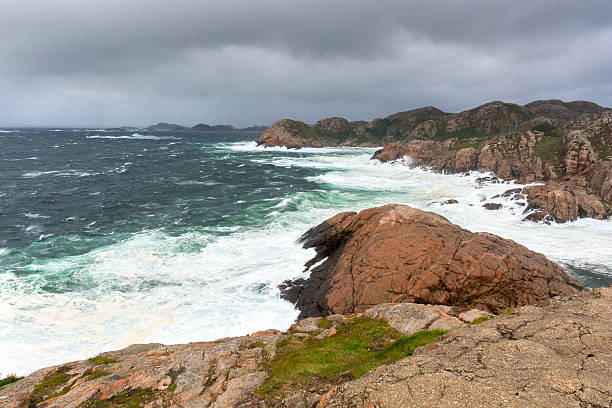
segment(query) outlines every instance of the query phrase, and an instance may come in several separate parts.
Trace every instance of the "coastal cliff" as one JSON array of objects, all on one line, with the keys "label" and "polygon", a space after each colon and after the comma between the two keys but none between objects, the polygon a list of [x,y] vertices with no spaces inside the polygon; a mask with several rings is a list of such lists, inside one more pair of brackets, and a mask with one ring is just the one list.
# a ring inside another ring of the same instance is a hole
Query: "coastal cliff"
[{"label": "coastal cliff", "polygon": [[492,102],[464,112],[450,114],[431,107],[402,112],[369,122],[349,122],[341,118],[320,119],[313,127],[287,119],[275,122],[258,140],[258,144],[268,146],[285,146],[289,148],[335,146],[385,146],[372,157],[385,163],[408,157],[407,165],[422,166],[447,173],[461,173],[473,170],[495,173],[500,178],[525,183],[546,183],[546,186],[530,186],[522,192],[530,205],[524,210],[527,220],[566,222],[582,217],[604,219],[612,216],[612,110],[587,102],[580,101],[567,103],[556,100],[538,101],[522,106],[500,102]]}]

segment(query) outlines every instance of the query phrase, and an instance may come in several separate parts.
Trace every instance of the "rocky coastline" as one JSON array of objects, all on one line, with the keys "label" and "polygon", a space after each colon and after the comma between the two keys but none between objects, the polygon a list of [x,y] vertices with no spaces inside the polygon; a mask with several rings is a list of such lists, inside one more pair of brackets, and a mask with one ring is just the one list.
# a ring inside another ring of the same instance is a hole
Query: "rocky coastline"
[{"label": "rocky coastline", "polygon": [[585,101],[569,102],[550,100],[533,102],[523,106],[500,102],[492,102],[467,111],[451,114],[429,107],[398,113],[368,122],[352,122],[336,117],[319,120],[313,127],[304,123],[285,119],[276,122],[265,131],[257,142],[265,146],[284,146],[290,148],[336,146],[385,146],[372,157],[385,163],[409,157],[405,163],[447,173],[462,173],[473,170],[495,173],[497,177],[522,183],[542,183],[546,186],[535,185],[527,187],[522,192],[529,204],[525,209],[526,220],[563,223],[581,218],[607,219],[612,215],[612,110]]},{"label": "rocky coastline", "polygon": [[296,303],[303,316],[286,331],[267,330],[240,337],[177,345],[143,344],[40,370],[24,378],[9,378],[0,384],[0,408],[55,407],[279,407],[292,408],[349,407],[448,406],[546,406],[551,401],[558,406],[601,407],[612,404],[611,368],[612,348],[612,286],[589,291],[556,264],[514,242],[489,234],[468,232],[436,214],[401,205],[388,205],[356,212],[341,213],[306,232],[300,240],[306,248],[316,248],[316,257],[306,265],[314,268],[308,279],[283,284],[282,294]]},{"label": "rocky coastline", "polygon": [[[612,286],[589,290],[555,263],[517,243],[492,234],[467,231],[439,215],[396,203],[355,212],[342,212],[305,232],[298,242],[317,253],[306,265],[307,276],[280,284],[281,296],[295,304],[301,315],[288,330],[266,330],[239,337],[178,345],[142,344],[37,371],[23,378],[9,377],[0,381],[0,408],[199,407],[282,407],[286,408],[440,406],[535,406],[606,407],[612,404]],[[373,121],[352,123],[337,117],[321,121],[314,126],[287,120],[276,122],[259,138],[259,144],[301,147],[386,145],[373,156],[382,162],[410,158],[409,163],[451,173],[479,170],[497,174],[482,182],[500,182],[504,179],[535,184],[506,191],[503,195],[525,202],[527,220],[567,222],[584,216],[603,220],[610,215],[612,176],[611,158],[612,112],[587,102],[540,101],[520,107],[497,102],[458,114],[448,114],[430,107]],[[486,209],[497,210],[493,202]]]}]

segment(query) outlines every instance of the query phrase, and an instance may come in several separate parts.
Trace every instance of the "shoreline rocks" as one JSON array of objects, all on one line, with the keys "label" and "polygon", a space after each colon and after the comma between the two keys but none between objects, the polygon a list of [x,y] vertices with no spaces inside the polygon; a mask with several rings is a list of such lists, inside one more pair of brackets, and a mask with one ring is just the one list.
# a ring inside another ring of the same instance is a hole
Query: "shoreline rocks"
[{"label": "shoreline rocks", "polygon": [[427,107],[399,113],[367,122],[352,122],[336,117],[319,120],[313,127],[304,123],[285,119],[275,122],[257,141],[258,145],[271,146],[285,146],[289,148],[339,146],[385,146],[374,154],[373,158],[385,162],[411,158],[405,162],[412,166],[422,166],[447,173],[461,173],[473,170],[495,173],[500,179],[528,183],[540,182],[555,185],[545,192],[535,189],[527,198],[534,203],[527,212],[537,209],[533,214],[527,214],[526,220],[566,222],[583,217],[606,219],[612,215],[612,110],[584,101],[566,103],[558,100],[532,102],[523,106],[495,101],[464,112],[449,114],[432,107]]},{"label": "shoreline rocks", "polygon": [[286,282],[280,286],[282,297],[294,303],[301,312],[300,318],[335,314],[358,313],[378,304],[411,302],[477,308],[497,313],[509,307],[539,302],[557,295],[565,296],[578,294],[584,287],[574,278],[569,276],[555,263],[515,242],[487,233],[475,233],[465,230],[434,213],[421,211],[404,205],[387,205],[361,211],[340,213],[306,232],[300,239],[305,248],[315,248],[316,256],[306,264],[307,269],[318,263],[312,270],[309,278]]}]

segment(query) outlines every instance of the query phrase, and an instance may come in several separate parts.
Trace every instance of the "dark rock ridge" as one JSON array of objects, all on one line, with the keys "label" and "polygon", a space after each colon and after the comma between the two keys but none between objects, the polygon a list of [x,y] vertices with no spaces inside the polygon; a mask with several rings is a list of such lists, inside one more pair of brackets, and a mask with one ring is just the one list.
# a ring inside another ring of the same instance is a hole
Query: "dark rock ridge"
[{"label": "dark rock ridge", "polygon": [[188,128],[180,125],[168,123],[160,122],[159,124],[153,125],[147,127],[146,130],[151,131],[181,131],[188,130]]},{"label": "dark rock ridge", "polygon": [[196,125],[191,128],[175,124],[165,123],[161,122],[157,124],[147,127],[146,130],[151,131],[209,131],[222,132],[245,131],[258,131],[262,132],[267,129],[267,126],[251,126],[243,128],[236,128],[231,125],[210,125],[202,123]]},{"label": "dark rock ridge", "polygon": [[479,308],[497,313],[509,307],[535,303],[557,295],[574,295],[583,289],[581,284],[544,256],[512,241],[487,233],[474,233],[461,228],[435,213],[421,211],[404,205],[386,205],[361,211],[340,213],[308,231],[300,239],[305,248],[315,248],[317,255],[306,264],[307,269],[321,261],[324,261],[313,268],[309,278],[284,283],[281,287],[282,297],[296,304],[303,317],[362,312],[376,304],[409,302]]},{"label": "dark rock ridge", "polygon": [[531,205],[525,210],[530,219],[562,222],[575,220],[579,217],[608,218],[612,213],[612,111],[590,102],[579,101],[566,103],[558,100],[532,102],[523,106],[500,102],[492,102],[464,112],[451,114],[429,107],[398,113],[368,122],[351,122],[336,117],[321,120],[311,127],[304,123],[285,119],[276,122],[257,139],[259,144],[269,146],[286,146],[290,148],[334,146],[385,146],[372,157],[384,162],[410,157],[412,166],[424,166],[448,173],[460,173],[472,170],[495,173],[498,177],[523,183],[554,182],[554,188],[541,189],[535,188],[523,192]]}]

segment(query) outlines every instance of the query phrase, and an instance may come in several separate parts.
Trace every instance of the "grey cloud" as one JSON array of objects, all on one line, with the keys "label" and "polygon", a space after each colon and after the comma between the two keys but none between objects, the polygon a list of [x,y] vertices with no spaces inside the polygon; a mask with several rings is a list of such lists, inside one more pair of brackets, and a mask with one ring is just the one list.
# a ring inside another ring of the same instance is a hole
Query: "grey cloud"
[{"label": "grey cloud", "polygon": [[583,98],[612,106],[612,58],[607,50],[612,40],[612,2],[595,0],[584,3],[556,0],[504,2],[456,0],[420,2],[392,1],[252,1],[140,0],[124,1],[24,0],[3,5],[0,30],[0,125],[23,124],[108,125],[145,124],[159,120],[170,120],[187,124],[198,122],[231,122],[237,125],[268,123],[277,118],[290,116],[311,122],[325,115],[341,115],[353,119],[368,118],[429,104],[448,110],[461,110],[496,98],[524,102],[537,98],[559,97],[568,99]]}]

